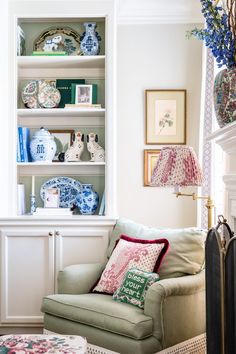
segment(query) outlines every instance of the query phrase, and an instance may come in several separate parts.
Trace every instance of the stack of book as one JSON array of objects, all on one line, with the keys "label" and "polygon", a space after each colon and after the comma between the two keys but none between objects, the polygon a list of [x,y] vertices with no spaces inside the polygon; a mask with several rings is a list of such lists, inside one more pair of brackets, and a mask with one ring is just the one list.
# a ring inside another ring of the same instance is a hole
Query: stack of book
[{"label": "stack of book", "polygon": [[67,104],[71,103],[72,91],[72,84],[85,84],[85,79],[76,78],[74,79],[56,79],[56,88],[60,91],[61,97],[60,103],[59,104],[59,108],[64,108],[66,104]]},{"label": "stack of book", "polygon": [[35,56],[65,56],[68,54],[64,51],[56,51],[58,52],[54,51],[33,51],[32,55]]},{"label": "stack of book", "polygon": [[30,132],[29,128],[23,127],[18,127],[17,142],[17,162],[29,162],[31,161],[29,148],[30,140]]},{"label": "stack of book", "polygon": [[34,213],[33,215],[38,216],[71,216],[73,215],[73,211],[69,208],[42,208],[38,207]]},{"label": "stack of book", "polygon": [[101,104],[65,104],[65,108],[81,108],[85,109],[90,108],[88,109],[92,108],[95,109],[99,109],[103,108],[101,106]]}]

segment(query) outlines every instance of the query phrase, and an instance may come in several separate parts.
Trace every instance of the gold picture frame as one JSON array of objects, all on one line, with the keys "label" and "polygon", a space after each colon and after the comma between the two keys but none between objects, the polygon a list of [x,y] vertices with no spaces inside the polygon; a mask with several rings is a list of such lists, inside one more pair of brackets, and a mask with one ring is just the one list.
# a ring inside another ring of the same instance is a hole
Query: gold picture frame
[{"label": "gold picture frame", "polygon": [[144,150],[144,186],[150,186],[151,178],[153,171],[160,153],[160,149],[146,149],[148,150]]},{"label": "gold picture frame", "polygon": [[165,145],[167,144],[182,145],[186,144],[186,89],[172,90],[147,89],[149,90],[145,90],[146,121],[146,144],[154,144]]}]

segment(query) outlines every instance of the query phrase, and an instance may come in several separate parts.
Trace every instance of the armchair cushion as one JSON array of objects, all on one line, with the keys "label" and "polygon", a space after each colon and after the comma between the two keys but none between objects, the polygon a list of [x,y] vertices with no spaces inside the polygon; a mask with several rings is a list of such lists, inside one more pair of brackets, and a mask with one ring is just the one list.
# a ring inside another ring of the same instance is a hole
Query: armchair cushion
[{"label": "armchair cushion", "polygon": [[121,234],[126,234],[135,238],[152,240],[150,239],[164,238],[169,241],[170,247],[158,271],[161,279],[166,278],[178,277],[189,274],[191,275],[199,273],[204,267],[204,261],[205,257],[204,252],[204,244],[206,236],[206,232],[200,229],[194,227],[178,229],[160,229],[148,227],[134,222],[125,218],[120,218],[117,222],[111,236],[111,240],[107,254],[109,258],[116,242],[119,239]]},{"label": "armchair cushion", "polygon": [[92,287],[93,287],[97,280],[100,276],[105,266],[103,263],[96,263],[94,264],[85,264],[71,265],[66,267],[62,270],[59,271],[58,278],[58,292],[66,294],[75,294],[88,293]]},{"label": "armchair cushion", "polygon": [[75,295],[53,295],[43,298],[42,311],[54,316],[75,322],[81,323],[107,331],[138,340],[143,339],[152,335],[153,327],[153,322],[152,317],[148,315],[144,315],[143,310],[127,304],[116,303],[114,307],[114,302],[111,295],[93,294]]}]

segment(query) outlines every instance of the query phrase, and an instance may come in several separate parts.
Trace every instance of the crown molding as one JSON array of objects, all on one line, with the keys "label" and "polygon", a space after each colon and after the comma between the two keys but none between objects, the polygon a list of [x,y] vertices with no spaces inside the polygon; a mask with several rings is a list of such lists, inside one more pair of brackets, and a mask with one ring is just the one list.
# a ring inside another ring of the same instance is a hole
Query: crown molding
[{"label": "crown molding", "polygon": [[118,0],[117,4],[118,24],[122,25],[125,24],[147,24],[190,23],[203,23],[203,17],[201,11],[200,1],[192,0],[144,0]]},{"label": "crown molding", "polygon": [[[112,4],[116,10],[118,24],[151,24],[186,23],[203,23],[204,21],[201,12],[200,0],[79,0],[70,0],[69,3],[74,3],[85,2],[90,4],[95,3],[103,3]],[[63,0],[4,0],[13,6],[16,4],[39,3],[43,2],[60,4],[66,2]]]}]

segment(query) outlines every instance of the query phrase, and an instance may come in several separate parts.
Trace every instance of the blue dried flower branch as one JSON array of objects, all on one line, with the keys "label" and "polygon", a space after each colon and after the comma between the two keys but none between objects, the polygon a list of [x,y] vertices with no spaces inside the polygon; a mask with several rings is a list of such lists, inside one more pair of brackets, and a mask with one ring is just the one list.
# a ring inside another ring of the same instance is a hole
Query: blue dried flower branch
[{"label": "blue dried flower branch", "polygon": [[218,1],[212,0],[200,0],[202,7],[202,12],[205,19],[206,25],[204,29],[195,28],[188,33],[188,37],[193,36],[201,40],[205,41],[206,46],[211,49],[213,55],[216,59],[219,68],[224,65],[227,67],[231,67],[236,64],[235,59],[236,50],[235,35],[235,29],[231,27],[234,26],[230,20],[229,12],[232,10],[232,5],[227,11],[221,6],[217,6]]}]

